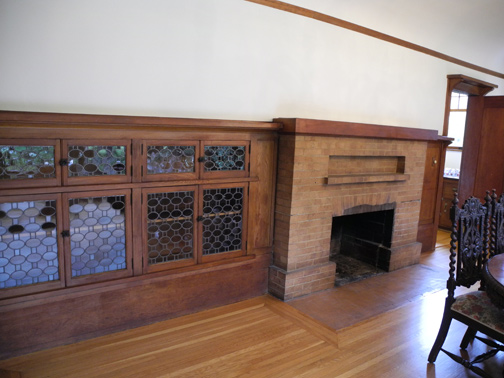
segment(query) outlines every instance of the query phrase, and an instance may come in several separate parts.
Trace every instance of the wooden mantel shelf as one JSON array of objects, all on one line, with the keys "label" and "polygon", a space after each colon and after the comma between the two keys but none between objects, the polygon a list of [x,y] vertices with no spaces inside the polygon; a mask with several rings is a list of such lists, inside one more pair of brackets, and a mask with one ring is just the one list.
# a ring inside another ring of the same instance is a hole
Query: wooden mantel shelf
[{"label": "wooden mantel shelf", "polygon": [[389,182],[398,182],[407,181],[411,175],[407,174],[399,173],[394,173],[372,174],[367,173],[365,174],[336,175],[328,175],[326,184],[329,185],[355,184],[362,183]]},{"label": "wooden mantel shelf", "polygon": [[414,128],[390,126],[382,125],[321,120],[294,118],[277,118],[273,121],[284,125],[281,133],[333,136],[358,137],[369,138],[390,139],[432,141],[444,138],[439,136],[437,130],[431,130]]}]

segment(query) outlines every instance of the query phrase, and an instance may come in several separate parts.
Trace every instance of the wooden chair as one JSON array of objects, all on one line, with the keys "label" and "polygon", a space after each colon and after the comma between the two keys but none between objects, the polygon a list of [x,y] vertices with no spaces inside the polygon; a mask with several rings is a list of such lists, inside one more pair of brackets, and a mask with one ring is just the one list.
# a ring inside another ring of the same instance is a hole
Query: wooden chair
[{"label": "wooden chair", "polygon": [[490,229],[490,256],[503,253],[504,251],[504,194],[501,194],[498,200],[494,189],[491,196],[492,199],[491,204]]},{"label": "wooden chair", "polygon": [[[504,348],[492,340],[475,337],[495,349],[493,349],[469,361],[442,348],[444,342],[448,333],[452,318],[469,326],[460,345],[460,349],[466,349],[469,343],[474,339],[477,331],[500,342],[504,342],[504,312],[492,304],[484,289],[484,282],[481,282],[483,266],[490,254],[488,250],[489,243],[491,198],[487,192],[484,206],[477,198],[471,197],[466,201],[460,210],[456,193],[451,210],[452,227],[450,249],[449,278],[447,282],[448,295],[445,302],[444,312],[439,332],[427,360],[433,364],[441,351],[482,377],[490,377],[481,369],[473,364],[481,362],[495,354]],[[469,293],[455,296],[455,289],[460,286],[470,287],[480,281],[480,289]]]}]

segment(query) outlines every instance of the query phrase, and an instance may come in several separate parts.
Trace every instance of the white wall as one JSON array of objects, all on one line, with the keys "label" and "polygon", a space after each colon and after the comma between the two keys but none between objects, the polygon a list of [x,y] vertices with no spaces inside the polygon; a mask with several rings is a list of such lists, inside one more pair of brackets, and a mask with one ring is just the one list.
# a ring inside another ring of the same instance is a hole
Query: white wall
[{"label": "white wall", "polygon": [[[416,52],[327,24],[240,0],[22,0],[0,0],[0,110],[14,110],[260,120],[270,120],[275,117],[301,117],[435,129],[442,129],[447,74],[464,74],[500,85],[492,94],[503,94],[504,80],[480,73]],[[292,3],[331,14],[448,54],[493,69],[500,50],[486,59],[479,54],[467,53],[457,56],[459,52],[478,47],[481,41],[443,43],[455,40],[451,28],[439,28],[427,33],[421,23],[409,29],[407,20],[395,23],[385,0],[362,0],[337,2],[326,0],[299,0]],[[417,2],[388,0],[412,20],[418,20]],[[440,34],[443,45],[428,38]],[[484,0],[496,5],[501,0]],[[445,18],[433,22],[447,22]]]}]

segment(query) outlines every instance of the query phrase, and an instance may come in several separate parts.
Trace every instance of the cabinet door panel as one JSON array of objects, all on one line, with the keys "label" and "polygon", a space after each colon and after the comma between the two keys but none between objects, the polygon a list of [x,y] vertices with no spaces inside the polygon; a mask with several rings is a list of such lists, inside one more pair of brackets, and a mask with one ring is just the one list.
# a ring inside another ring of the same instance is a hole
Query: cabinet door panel
[{"label": "cabinet door panel", "polygon": [[196,155],[199,149],[199,142],[189,141],[160,141],[148,140],[143,142],[142,173],[142,181],[146,182],[170,180],[196,179],[198,175],[196,168]]},{"label": "cabinet door panel", "polygon": [[195,227],[196,219],[196,210],[198,196],[197,187],[193,186],[185,187],[163,188],[150,188],[143,191],[143,237],[145,249],[144,258],[144,271],[150,272],[192,265],[198,262],[195,249],[196,243]]},{"label": "cabinet door panel", "polygon": [[61,272],[62,250],[61,241],[58,237],[58,220],[60,216],[60,195],[44,195],[17,197],[0,197],[0,297],[18,295],[59,288],[65,284]]},{"label": "cabinet door panel", "polygon": [[229,184],[227,185],[221,185],[203,186],[201,189],[202,204],[200,222],[201,248],[201,261],[206,262],[220,259],[240,256],[246,254],[246,232],[245,223],[247,207],[248,184]]},{"label": "cabinet door panel", "polygon": [[131,150],[131,141],[124,141],[69,140],[63,142],[62,153],[64,157],[63,162],[66,166],[63,170],[63,183],[66,185],[73,185],[107,183],[126,183],[131,181]]},{"label": "cabinet door panel", "polygon": [[106,191],[64,195],[64,202],[67,207],[65,214],[65,226],[69,234],[65,241],[67,283],[73,285],[108,280],[132,275],[132,267],[130,225],[130,194],[128,189],[121,191]]},{"label": "cabinet door panel", "polygon": [[4,188],[43,186],[55,186],[60,185],[60,166],[56,163],[60,153],[59,148],[59,140],[48,140],[43,139],[39,140],[17,139],[4,139],[0,141],[0,183]]},{"label": "cabinet door panel", "polygon": [[214,141],[202,143],[200,155],[202,164],[200,166],[201,178],[218,178],[237,177],[241,178],[249,176],[249,141]]}]

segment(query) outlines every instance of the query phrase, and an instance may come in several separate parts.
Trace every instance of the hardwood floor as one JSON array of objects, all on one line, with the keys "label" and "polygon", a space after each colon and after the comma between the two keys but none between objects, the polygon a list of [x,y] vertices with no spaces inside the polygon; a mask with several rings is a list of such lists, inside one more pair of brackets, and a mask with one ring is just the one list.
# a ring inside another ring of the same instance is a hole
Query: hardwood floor
[{"label": "hardwood floor", "polygon": [[[13,372],[20,372],[22,377],[280,377],[416,377],[441,378],[476,377],[441,352],[435,364],[427,364],[427,357],[439,327],[444,303],[447,272],[447,256],[446,243],[440,237],[437,250],[423,255],[421,264],[284,303],[269,296],[258,297],[242,302],[66,346],[55,348],[0,362],[0,368]],[[445,347],[454,353],[459,353],[458,345],[465,329],[459,322],[453,322]],[[479,366],[493,377],[502,376],[503,357],[499,355]],[[486,346],[477,341],[467,349],[470,356],[474,356],[487,350]]]}]

